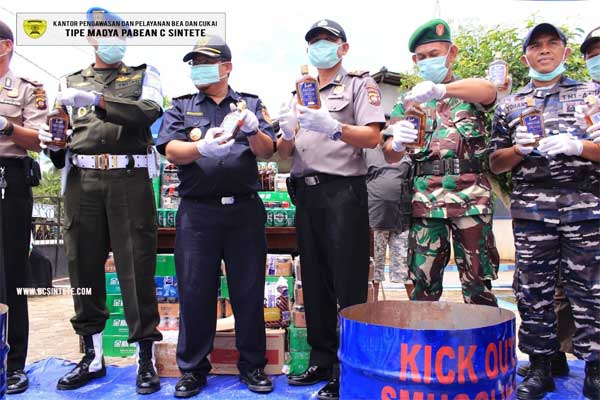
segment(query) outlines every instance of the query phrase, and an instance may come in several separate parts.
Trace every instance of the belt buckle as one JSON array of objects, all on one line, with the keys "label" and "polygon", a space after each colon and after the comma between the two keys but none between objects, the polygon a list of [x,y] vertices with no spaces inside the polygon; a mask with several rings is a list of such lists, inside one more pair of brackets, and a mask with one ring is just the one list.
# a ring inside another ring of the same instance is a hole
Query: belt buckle
[{"label": "belt buckle", "polygon": [[235,198],[232,196],[228,197],[221,197],[221,204],[224,205],[231,205],[235,203]]},{"label": "belt buckle", "polygon": [[306,176],[308,177],[304,177],[305,184],[309,186],[315,186],[319,184],[320,182],[317,176]]},{"label": "belt buckle", "polygon": [[108,170],[109,168],[109,154],[98,154],[100,155],[95,155],[95,161],[96,169],[104,170]]}]

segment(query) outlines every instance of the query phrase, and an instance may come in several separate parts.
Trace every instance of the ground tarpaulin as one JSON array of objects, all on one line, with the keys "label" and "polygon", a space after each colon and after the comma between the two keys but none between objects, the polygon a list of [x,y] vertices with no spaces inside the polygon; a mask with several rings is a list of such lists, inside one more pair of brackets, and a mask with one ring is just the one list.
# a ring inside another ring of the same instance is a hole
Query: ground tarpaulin
[{"label": "ground tarpaulin", "polygon": [[[135,386],[136,369],[134,365],[125,367],[107,366],[107,376],[96,380],[81,388],[73,391],[56,391],[56,381],[64,374],[73,368],[74,364],[55,358],[49,358],[29,365],[26,369],[30,380],[30,389],[23,394],[10,396],[10,400],[29,399],[41,400],[76,399],[118,400],[123,399],[172,399],[177,378],[161,378],[162,387],[160,391],[151,395],[139,396],[135,393]],[[271,400],[304,399],[315,399],[317,392],[323,384],[305,387],[293,387],[287,385],[285,375],[277,376],[273,379],[275,390],[267,396],[253,393],[247,390],[245,385],[240,383],[237,376],[210,375],[208,380],[208,384],[195,399],[251,399],[262,398]],[[584,363],[580,361],[569,361],[571,372],[569,378],[555,378],[557,390],[544,398],[550,400],[560,400],[583,399],[582,390],[584,375]],[[519,383],[521,378],[517,377]]]}]

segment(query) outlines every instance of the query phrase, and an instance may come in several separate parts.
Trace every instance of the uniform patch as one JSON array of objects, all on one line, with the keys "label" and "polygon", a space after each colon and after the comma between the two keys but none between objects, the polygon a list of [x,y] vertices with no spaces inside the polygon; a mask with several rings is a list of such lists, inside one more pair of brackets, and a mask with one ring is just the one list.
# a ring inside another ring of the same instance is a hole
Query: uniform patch
[{"label": "uniform patch", "polygon": [[118,82],[122,82],[127,81],[131,78],[129,76],[123,75],[125,76],[120,76],[116,78],[117,83]]},{"label": "uniform patch", "polygon": [[34,96],[35,107],[40,110],[45,110],[47,107],[47,102],[46,93],[44,89],[40,87],[36,87],[33,92]]},{"label": "uniform patch", "polygon": [[336,95],[339,95],[343,93],[345,89],[345,85],[343,84],[339,84],[341,85],[337,85],[333,90],[332,93]]},{"label": "uniform patch", "polygon": [[368,100],[369,104],[376,106],[380,106],[381,104],[381,97],[380,92],[377,88],[370,86],[366,88],[368,96]]},{"label": "uniform patch", "polygon": [[438,36],[442,36],[444,34],[445,30],[444,25],[440,23],[440,24],[437,25],[435,29]]},{"label": "uniform patch", "polygon": [[77,111],[77,114],[79,118],[80,118],[84,117],[87,113],[87,108],[85,107],[79,107]]},{"label": "uniform patch", "polygon": [[141,79],[143,74],[139,73],[131,77],[131,80],[139,80]]},{"label": "uniform patch", "polygon": [[8,91],[6,95],[9,97],[13,98],[17,98],[19,95],[19,94],[18,90],[14,89],[9,91]]},{"label": "uniform patch", "polygon": [[188,111],[187,110],[186,115],[195,116],[202,116],[205,114],[202,112]]},{"label": "uniform patch", "polygon": [[195,141],[197,141],[201,139],[202,133],[201,129],[196,127],[197,128],[193,128],[189,133],[189,136],[190,140]]},{"label": "uniform patch", "polygon": [[272,120],[265,105],[263,105],[265,104],[261,105],[261,112],[264,120],[268,122],[270,124],[272,124]]}]

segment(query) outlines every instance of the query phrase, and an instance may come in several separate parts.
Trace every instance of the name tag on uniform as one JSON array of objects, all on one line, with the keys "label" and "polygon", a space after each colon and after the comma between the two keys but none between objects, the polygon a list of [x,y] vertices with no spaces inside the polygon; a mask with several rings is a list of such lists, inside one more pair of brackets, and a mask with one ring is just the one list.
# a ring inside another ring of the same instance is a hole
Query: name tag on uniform
[{"label": "name tag on uniform", "polygon": [[516,110],[523,109],[527,108],[528,106],[526,101],[517,101],[519,102],[515,102],[507,103],[505,106],[505,111],[508,113],[512,112]]},{"label": "name tag on uniform", "polygon": [[188,111],[187,110],[186,115],[193,116],[202,116],[205,114],[202,112],[196,112],[192,111]]}]

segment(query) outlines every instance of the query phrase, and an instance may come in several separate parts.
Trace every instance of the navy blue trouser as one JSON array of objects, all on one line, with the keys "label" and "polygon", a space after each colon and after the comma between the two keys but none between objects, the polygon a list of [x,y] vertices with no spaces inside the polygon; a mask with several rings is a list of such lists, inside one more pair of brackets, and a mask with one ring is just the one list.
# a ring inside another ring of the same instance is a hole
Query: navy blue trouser
[{"label": "navy blue trouser", "polygon": [[181,372],[192,372],[205,375],[210,371],[211,365],[207,358],[213,348],[216,326],[216,306],[221,260],[225,260],[232,309],[235,316],[236,346],[241,355],[237,365],[241,373],[251,369],[264,367],[267,361],[265,357],[266,343],[263,311],[266,255],[267,249],[265,231],[266,214],[261,199],[256,197],[242,200],[231,205],[211,204],[184,198],[178,210],[176,223],[175,260],[180,302],[180,326],[176,357]]}]

